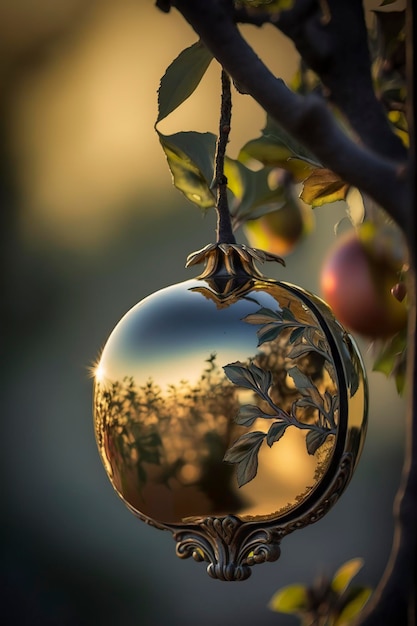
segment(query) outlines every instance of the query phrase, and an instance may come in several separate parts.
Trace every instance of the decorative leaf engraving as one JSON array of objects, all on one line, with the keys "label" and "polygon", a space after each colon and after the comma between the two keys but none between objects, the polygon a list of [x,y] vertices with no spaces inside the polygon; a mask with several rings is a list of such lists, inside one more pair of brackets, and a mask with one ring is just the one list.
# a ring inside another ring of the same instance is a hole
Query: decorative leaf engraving
[{"label": "decorative leaf engraving", "polygon": [[231,382],[239,386],[250,389],[256,392],[262,392],[266,394],[272,384],[272,374],[263,370],[252,363],[247,368],[243,363],[238,362],[227,365],[223,368],[227,376]]},{"label": "decorative leaf engraving", "polygon": [[236,423],[240,425],[248,427],[252,426],[255,421],[260,418],[273,419],[275,416],[263,412],[258,406],[254,405],[243,405],[239,410],[239,412],[235,419]]},{"label": "decorative leaf engraving", "polygon": [[276,311],[263,307],[255,313],[247,315],[243,320],[249,323],[262,326],[257,332],[258,340],[258,347],[267,342],[271,342],[277,339],[283,332],[292,330],[287,341],[292,345],[297,343],[297,347],[293,347],[293,353],[287,356],[294,359],[313,350],[321,354],[323,358],[331,362],[331,358],[327,346],[326,341],[320,328],[312,325],[301,322],[296,318],[290,308],[284,307]]},{"label": "decorative leaf engraving", "polygon": [[237,480],[240,488],[256,476],[258,467],[258,453],[261,446],[266,435],[262,432],[251,432],[243,435],[229,448],[224,457],[225,462],[237,463]]},{"label": "decorative leaf engraving", "polygon": [[268,431],[266,440],[269,447],[272,447],[273,443],[277,442],[284,434],[288,425],[284,423],[278,422],[274,422],[271,426]]},{"label": "decorative leaf engraving", "polygon": [[320,432],[321,431],[310,430],[306,436],[306,442],[307,450],[310,455],[314,455],[317,450],[323,445],[329,433],[328,431],[324,431]]},{"label": "decorative leaf engraving", "polygon": [[245,322],[261,326],[257,332],[258,345],[273,350],[275,345],[284,345],[285,359],[294,364],[287,367],[286,373],[292,380],[298,396],[288,410],[277,405],[273,398],[272,388],[274,383],[272,372],[260,367],[253,361],[248,364],[237,362],[224,366],[224,371],[228,379],[235,385],[253,391],[260,405],[246,404],[241,407],[235,419],[236,424],[249,428],[259,419],[274,420],[267,432],[255,431],[241,435],[226,452],[223,460],[237,465],[237,481],[240,488],[255,478],[258,470],[258,454],[263,441],[270,447],[281,439],[290,426],[306,431],[306,450],[309,455],[314,455],[325,442],[329,436],[338,434],[336,418],[339,407],[338,393],[332,393],[326,388],[320,392],[310,375],[301,369],[298,364],[301,359],[319,358],[334,387],[335,384],[334,365],[325,336],[319,326],[299,321],[289,307],[280,307],[275,311],[262,306],[258,311],[243,318]]}]

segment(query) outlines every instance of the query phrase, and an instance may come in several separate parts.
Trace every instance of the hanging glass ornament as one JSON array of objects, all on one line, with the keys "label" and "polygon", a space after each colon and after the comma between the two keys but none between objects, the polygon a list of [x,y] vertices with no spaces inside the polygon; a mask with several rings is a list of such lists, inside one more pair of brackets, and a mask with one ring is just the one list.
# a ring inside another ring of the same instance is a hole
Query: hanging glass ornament
[{"label": "hanging glass ornament", "polygon": [[95,373],[94,404],[95,431],[100,455],[111,483],[128,508],[144,522],[172,532],[178,556],[207,562],[209,575],[220,580],[246,580],[252,565],[279,558],[281,538],[320,519],[339,498],[352,476],[365,440],[367,406],[367,386],[361,358],[353,341],[323,301],[299,287],[262,276],[254,263],[278,259],[273,255],[241,245],[217,243],[189,256],[188,265],[205,262],[205,270],[196,278],[167,287],[142,300],[125,315],[112,332],[104,348]]}]

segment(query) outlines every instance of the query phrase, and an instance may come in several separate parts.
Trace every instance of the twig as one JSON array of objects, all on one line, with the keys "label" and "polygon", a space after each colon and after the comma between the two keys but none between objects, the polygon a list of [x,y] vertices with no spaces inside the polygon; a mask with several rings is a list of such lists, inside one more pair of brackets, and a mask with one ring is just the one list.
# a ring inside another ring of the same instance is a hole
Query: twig
[{"label": "twig", "polygon": [[[306,64],[317,73],[326,88],[329,98],[343,113],[363,143],[383,156],[399,160],[406,159],[407,152],[398,136],[394,133],[389,123],[383,106],[375,94],[371,70],[371,62],[362,0],[322,0],[320,3],[314,0],[304,0],[291,10],[282,12],[273,24],[287,35],[294,43]],[[304,10],[301,20],[299,4]]]},{"label": "twig", "polygon": [[227,196],[227,179],[224,173],[224,168],[225,154],[230,132],[232,103],[231,100],[231,81],[226,71],[222,68],[221,79],[222,90],[221,99],[221,106],[219,130],[219,134],[216,147],[215,164],[215,175],[214,180],[217,190],[217,200],[216,204],[217,218],[217,243],[236,243],[233,231]]}]

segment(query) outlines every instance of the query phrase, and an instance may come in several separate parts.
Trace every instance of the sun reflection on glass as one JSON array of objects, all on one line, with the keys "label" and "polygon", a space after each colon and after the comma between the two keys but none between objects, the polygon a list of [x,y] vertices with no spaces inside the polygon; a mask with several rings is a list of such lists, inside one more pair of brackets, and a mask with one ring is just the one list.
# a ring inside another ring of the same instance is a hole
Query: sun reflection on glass
[{"label": "sun reflection on glass", "polygon": [[100,361],[93,369],[93,373],[94,377],[97,382],[101,383],[105,380],[106,376],[105,375],[105,371],[104,367]]}]

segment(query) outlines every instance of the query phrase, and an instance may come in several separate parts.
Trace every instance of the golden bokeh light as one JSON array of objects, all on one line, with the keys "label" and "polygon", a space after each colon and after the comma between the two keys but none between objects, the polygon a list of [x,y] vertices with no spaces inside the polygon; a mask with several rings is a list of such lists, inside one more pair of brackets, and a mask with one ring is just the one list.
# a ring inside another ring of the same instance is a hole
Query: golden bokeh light
[{"label": "golden bokeh light", "polygon": [[[64,245],[93,246],[112,236],[125,218],[127,212],[145,210],[146,198],[158,191],[158,195],[171,191],[171,178],[154,127],[157,111],[157,88],[166,68],[183,49],[196,41],[196,35],[175,10],[167,18],[150,3],[141,3],[130,0],[91,2],[81,10],[75,1],[66,3],[66,13],[48,5],[51,15],[66,34],[53,37],[53,45],[46,46],[38,62],[27,66],[16,77],[10,100],[9,140],[12,148],[15,174],[22,207],[22,227],[33,237],[37,235],[59,241]],[[199,88],[189,100],[160,125],[163,133],[190,130],[217,132],[220,93],[218,65],[213,62]],[[296,67],[292,46],[274,31],[252,28],[246,29],[255,47],[264,53],[276,74],[290,79]],[[259,133],[265,121],[260,108],[249,97],[236,94],[230,150],[232,156],[243,142]],[[21,15],[15,11],[12,15],[15,24],[29,17],[22,9]]]}]

